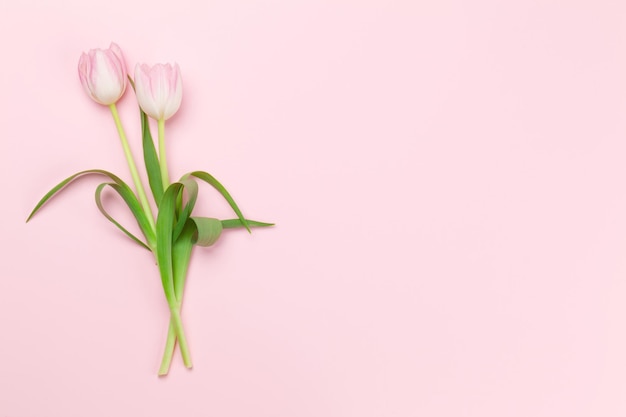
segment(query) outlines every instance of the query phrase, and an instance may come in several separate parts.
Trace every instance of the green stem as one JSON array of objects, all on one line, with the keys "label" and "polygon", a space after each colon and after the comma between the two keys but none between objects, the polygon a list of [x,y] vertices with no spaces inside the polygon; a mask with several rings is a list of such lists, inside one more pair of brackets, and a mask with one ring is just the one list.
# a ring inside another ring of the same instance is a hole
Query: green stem
[{"label": "green stem", "polygon": [[163,186],[164,190],[169,186],[169,177],[166,158],[165,137],[165,119],[158,119],[158,129],[159,151],[159,158],[160,168]]},{"label": "green stem", "polygon": [[187,368],[192,368],[192,363],[188,345],[184,331],[184,329],[180,314],[180,305],[170,308],[171,318],[171,326],[174,326],[175,335],[178,341],[182,356],[184,364]]},{"label": "green stem", "polygon": [[[177,314],[172,313],[170,319],[167,338],[163,356],[158,375],[163,376],[168,374],[175,350],[176,341],[178,339],[184,364],[188,368],[192,368],[192,364],[188,347],[184,334],[184,330],[182,326],[182,322],[180,319],[180,314],[178,311]],[[182,338],[176,337],[182,333]]]},{"label": "green stem", "polygon": [[131,150],[118,113],[115,103],[114,103],[109,106],[115,122],[125,155],[138,195],[144,211],[154,232],[156,230],[152,211],[142,184],[133,158]]},{"label": "green stem", "polygon": [[[181,308],[184,291],[185,282],[191,254],[192,246],[190,245],[187,252],[183,255],[181,263],[174,268],[175,275],[174,286],[174,292],[176,299],[178,311],[180,312]],[[175,325],[173,317],[171,317],[169,325],[166,343],[161,364],[159,371],[159,376],[166,375],[168,373],[175,350],[176,338],[177,340]],[[187,229],[186,228],[181,237],[181,239],[191,238]]]},{"label": "green stem", "polygon": [[163,376],[168,374],[172,359],[175,351],[176,336],[173,319],[170,319],[169,327],[168,332],[166,343],[162,360],[158,375]]}]

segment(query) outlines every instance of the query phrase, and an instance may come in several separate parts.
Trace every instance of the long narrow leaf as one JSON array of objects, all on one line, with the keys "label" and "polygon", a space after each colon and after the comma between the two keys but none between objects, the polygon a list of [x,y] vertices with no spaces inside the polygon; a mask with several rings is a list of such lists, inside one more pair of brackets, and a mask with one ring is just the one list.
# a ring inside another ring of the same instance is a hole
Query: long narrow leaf
[{"label": "long narrow leaf", "polygon": [[195,224],[190,220],[188,220],[179,238],[174,241],[172,249],[173,274],[175,294],[178,303],[182,302],[186,277],[193,246],[193,238],[196,232]]},{"label": "long narrow leaf", "polygon": [[[240,219],[229,219],[225,220],[221,220],[222,225],[224,229],[229,229],[234,228],[245,227],[243,223],[242,223]],[[246,221],[249,227],[270,227],[276,225],[272,223],[267,223],[246,219]]]},{"label": "long narrow leaf", "polygon": [[246,229],[251,232],[247,221],[241,212],[234,200],[224,186],[220,182],[207,172],[199,171],[195,171],[186,175],[194,176],[206,182],[212,186],[224,197],[238,217],[241,222]]},{"label": "long narrow leaf", "polygon": [[144,111],[140,107],[141,116],[143,151],[145,165],[149,183],[153,196],[158,207],[164,193],[159,161],[156,150],[150,130],[148,117]]},{"label": "long narrow leaf", "polygon": [[173,274],[172,251],[172,234],[175,220],[175,213],[176,199],[183,186],[181,183],[173,183],[168,187],[163,196],[156,223],[156,233],[157,259],[164,291],[170,307],[176,303]]},{"label": "long narrow leaf", "polygon": [[[78,178],[86,175],[95,174],[107,176],[117,184],[121,186],[130,190],[127,184],[115,175],[107,171],[98,169],[92,169],[79,172],[69,177],[62,181],[49,191],[37,204],[31,213],[28,217],[26,221],[28,222],[39,210],[44,204],[59,192],[65,187]],[[131,190],[131,194],[133,194]]]},{"label": "long narrow leaf", "polygon": [[109,214],[104,207],[101,200],[101,194],[103,189],[107,186],[111,186],[116,184],[107,183],[103,183],[98,186],[96,190],[95,195],[96,204],[101,213],[111,222],[119,228],[125,234],[139,245],[143,247],[148,250],[151,250],[146,244],[130,232],[125,228],[110,215]]}]

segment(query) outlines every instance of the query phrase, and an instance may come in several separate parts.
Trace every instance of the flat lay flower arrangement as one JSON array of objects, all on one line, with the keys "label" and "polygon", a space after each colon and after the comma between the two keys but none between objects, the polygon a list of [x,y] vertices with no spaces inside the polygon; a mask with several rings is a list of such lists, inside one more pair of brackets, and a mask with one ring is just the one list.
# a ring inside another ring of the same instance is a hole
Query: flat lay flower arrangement
[{"label": "flat lay flower arrangement", "polygon": [[[78,67],[79,78],[87,94],[95,101],[110,108],[134,185],[135,191],[119,177],[110,172],[99,169],[92,169],[79,172],[65,179],[46,194],[37,204],[27,220],[31,219],[45,203],[71,182],[84,175],[94,174],[109,177],[95,189],[96,206],[105,217],[138,245],[152,252],[156,261],[170,312],[169,328],[163,356],[158,375],[166,375],[169,371],[177,341],[185,367],[192,368],[192,362],[181,316],[181,311],[186,277],[193,246],[209,246],[215,243],[221,235],[223,229],[234,228],[244,228],[249,232],[252,227],[267,227],[273,224],[246,219],[226,188],[212,175],[203,171],[193,171],[182,176],[178,181],[170,182],[165,149],[165,122],[179,110],[182,98],[182,79],[178,64],[136,65],[133,80],[127,73],[126,65],[121,49],[113,42],[108,49],[94,49],[81,55]],[[117,101],[124,95],[128,84],[134,89],[141,119],[143,158],[149,185],[156,211],[155,215],[141,179],[116,106]],[[220,193],[236,214],[237,218],[223,220],[195,215],[193,211],[198,194],[198,180],[208,183]],[[132,213],[143,235],[143,239],[130,232],[109,214],[103,206],[101,196],[107,186],[119,194]],[[158,152],[153,139],[148,118],[154,119],[158,127]]]}]

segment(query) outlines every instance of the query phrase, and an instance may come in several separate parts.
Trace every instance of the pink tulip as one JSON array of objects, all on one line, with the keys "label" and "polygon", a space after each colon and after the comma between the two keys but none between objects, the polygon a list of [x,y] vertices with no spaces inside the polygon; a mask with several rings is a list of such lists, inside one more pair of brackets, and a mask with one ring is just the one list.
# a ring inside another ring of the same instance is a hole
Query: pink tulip
[{"label": "pink tulip", "polygon": [[93,49],[88,52],[82,54],[79,61],[78,70],[80,80],[85,90],[92,99],[101,104],[106,105],[110,105],[116,103],[125,92],[127,80],[127,74],[126,65],[121,50],[117,44],[111,43],[110,48],[105,50],[99,49]]},{"label": "pink tulip", "polygon": [[135,86],[137,99],[143,111],[152,118],[158,120],[167,120],[177,112],[180,106],[182,99],[182,80],[178,64],[171,65],[169,64],[157,64],[151,67],[145,64],[137,64],[135,71]]}]

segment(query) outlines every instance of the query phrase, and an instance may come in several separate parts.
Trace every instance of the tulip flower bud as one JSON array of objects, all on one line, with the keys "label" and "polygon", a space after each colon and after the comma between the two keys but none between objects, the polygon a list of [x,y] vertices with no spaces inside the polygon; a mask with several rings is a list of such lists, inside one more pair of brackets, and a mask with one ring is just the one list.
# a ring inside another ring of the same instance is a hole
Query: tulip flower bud
[{"label": "tulip flower bud", "polygon": [[79,61],[78,70],[80,81],[88,95],[97,102],[104,105],[110,105],[116,103],[121,97],[125,91],[127,80],[127,74],[126,65],[121,50],[117,44],[111,43],[110,48],[105,50],[99,49],[93,49],[88,52],[82,54]]},{"label": "tulip flower bud", "polygon": [[135,86],[137,99],[142,110],[150,117],[157,120],[167,120],[177,112],[180,106],[182,99],[182,80],[178,64],[171,65],[169,64],[157,64],[151,67],[145,64],[137,64],[135,71]]}]

